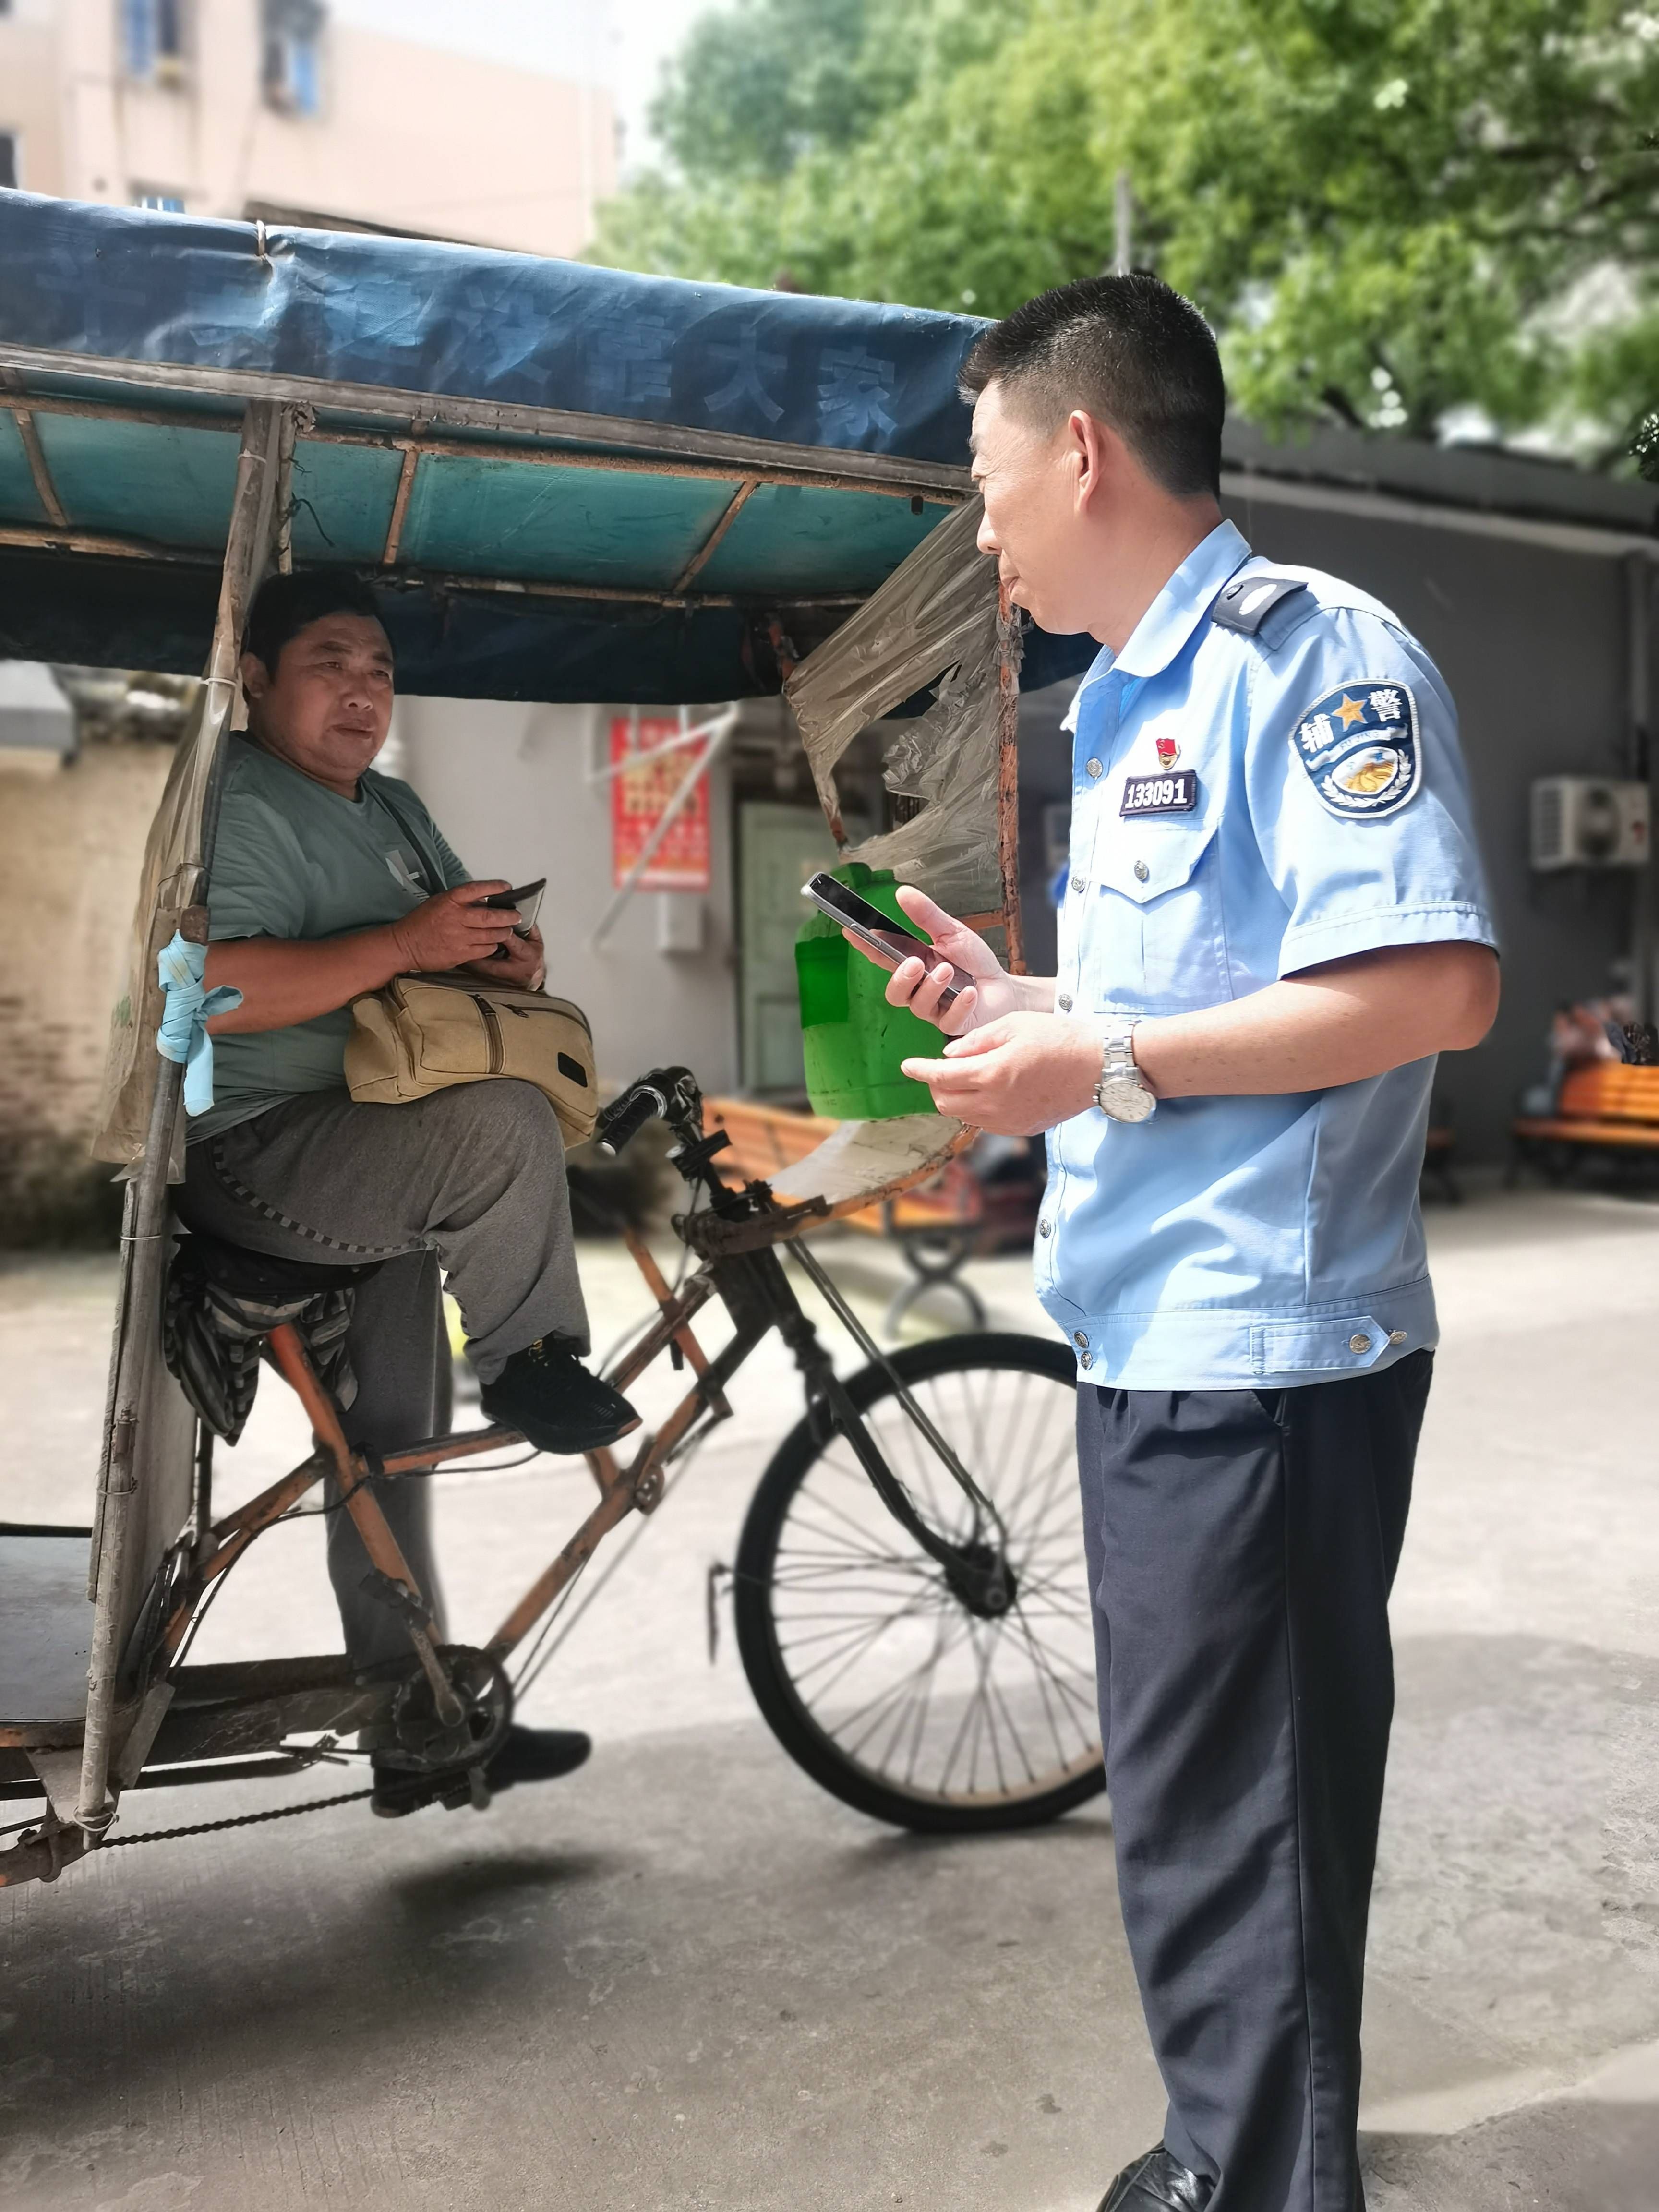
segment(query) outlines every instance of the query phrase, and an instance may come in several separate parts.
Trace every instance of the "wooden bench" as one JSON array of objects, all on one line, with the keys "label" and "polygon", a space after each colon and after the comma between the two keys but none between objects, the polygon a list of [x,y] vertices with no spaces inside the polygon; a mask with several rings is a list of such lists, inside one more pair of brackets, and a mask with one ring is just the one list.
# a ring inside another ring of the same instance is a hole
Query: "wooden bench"
[{"label": "wooden bench", "polygon": [[1536,1165],[1553,1182],[1564,1181],[1577,1158],[1597,1154],[1625,1159],[1659,1152],[1659,1067],[1599,1060],[1574,1069],[1564,1079],[1554,1112],[1551,1115],[1517,1117],[1511,1127],[1517,1164]]},{"label": "wooden bench", "polygon": [[[978,1294],[958,1273],[967,1259],[998,1250],[1031,1246],[1043,1185],[1037,1176],[1000,1182],[982,1180],[963,1152],[950,1158],[924,1182],[839,1218],[863,1232],[889,1237],[898,1243],[913,1278],[895,1295],[884,1323],[891,1334],[914,1304],[932,1289],[947,1289],[962,1301],[975,1328],[987,1327],[988,1316]],[[704,1101],[705,1129],[724,1128],[732,1142],[714,1163],[728,1181],[777,1180],[826,1140],[841,1124],[799,1109],[750,1099],[711,1097]]]}]

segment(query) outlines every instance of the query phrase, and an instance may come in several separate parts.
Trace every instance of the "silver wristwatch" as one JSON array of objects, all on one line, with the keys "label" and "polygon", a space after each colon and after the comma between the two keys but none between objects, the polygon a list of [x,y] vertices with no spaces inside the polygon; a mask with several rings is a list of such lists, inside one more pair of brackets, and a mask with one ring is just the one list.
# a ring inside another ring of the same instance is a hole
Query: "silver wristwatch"
[{"label": "silver wristwatch", "polygon": [[1105,1035],[1102,1071],[1094,1088],[1095,1106],[1114,1120],[1132,1123],[1143,1121],[1155,1111],[1158,1102],[1136,1065],[1133,1047],[1134,1021],[1126,1020],[1109,1028]]}]

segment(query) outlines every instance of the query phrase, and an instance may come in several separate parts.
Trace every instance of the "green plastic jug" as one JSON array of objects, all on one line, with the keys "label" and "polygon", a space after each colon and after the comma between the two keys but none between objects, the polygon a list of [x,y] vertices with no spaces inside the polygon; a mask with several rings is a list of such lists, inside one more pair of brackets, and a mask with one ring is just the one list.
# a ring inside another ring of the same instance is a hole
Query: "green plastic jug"
[{"label": "green plastic jug", "polygon": [[[808,1095],[815,1113],[841,1120],[884,1118],[936,1111],[928,1088],[899,1073],[902,1061],[910,1056],[939,1057],[944,1041],[938,1028],[884,1000],[888,974],[848,942],[833,920],[815,908],[799,932],[795,947]],[[895,874],[850,861],[830,872],[906,928],[912,927],[896,902]]]}]

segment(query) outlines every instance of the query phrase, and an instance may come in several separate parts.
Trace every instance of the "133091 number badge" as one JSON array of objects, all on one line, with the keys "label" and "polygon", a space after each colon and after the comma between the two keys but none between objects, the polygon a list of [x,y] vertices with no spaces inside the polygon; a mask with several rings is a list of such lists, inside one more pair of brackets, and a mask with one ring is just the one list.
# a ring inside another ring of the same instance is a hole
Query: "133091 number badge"
[{"label": "133091 number badge", "polygon": [[1198,802],[1198,777],[1193,770],[1127,777],[1123,786],[1120,812],[1123,817],[1191,812]]},{"label": "133091 number badge", "polygon": [[1421,779],[1421,755],[1415,699],[1408,686],[1394,681],[1369,681],[1349,684],[1325,695],[1300,718],[1291,743],[1326,808],[1337,816],[1357,819],[1382,819],[1401,810],[1417,793]]}]

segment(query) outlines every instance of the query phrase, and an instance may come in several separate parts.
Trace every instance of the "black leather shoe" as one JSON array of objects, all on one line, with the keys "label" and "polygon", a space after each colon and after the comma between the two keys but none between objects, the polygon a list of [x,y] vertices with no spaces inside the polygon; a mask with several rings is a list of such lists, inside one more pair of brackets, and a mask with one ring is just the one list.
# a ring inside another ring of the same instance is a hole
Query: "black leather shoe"
[{"label": "black leather shoe", "polygon": [[[586,1761],[591,1751],[591,1739],[581,1731],[532,1729],[514,1724],[483,1771],[489,1796],[520,1784],[554,1778],[575,1770]],[[467,1769],[458,1767],[418,1775],[375,1756],[371,1764],[375,1784],[370,1808],[380,1817],[400,1817],[437,1801],[454,1807],[466,1804],[473,1795]]]},{"label": "black leather shoe", "polygon": [[1113,2181],[1097,2212],[1204,2212],[1215,2188],[1212,2180],[1180,2165],[1161,2144],[1130,2163]]},{"label": "black leather shoe", "polygon": [[573,1455],[608,1445],[640,1426],[640,1419],[629,1402],[585,1366],[568,1343],[547,1337],[512,1355],[496,1379],[481,1388],[480,1406],[490,1421],[518,1430],[540,1450]]}]

